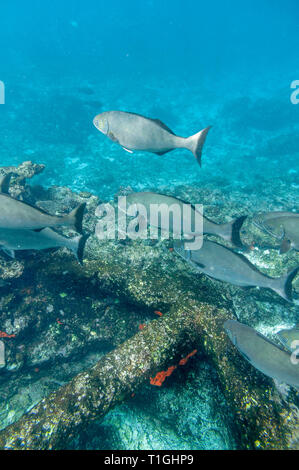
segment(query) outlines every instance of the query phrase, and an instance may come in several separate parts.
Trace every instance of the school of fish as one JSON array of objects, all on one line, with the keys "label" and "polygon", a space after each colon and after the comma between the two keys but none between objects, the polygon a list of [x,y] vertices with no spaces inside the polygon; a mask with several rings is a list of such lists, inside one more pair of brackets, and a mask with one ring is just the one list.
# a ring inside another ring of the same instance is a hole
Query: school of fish
[{"label": "school of fish", "polygon": [[84,247],[88,236],[82,235],[70,238],[65,237],[54,230],[52,228],[66,226],[82,234],[82,221],[85,208],[85,202],[65,216],[53,216],[38,208],[22,201],[11,197],[9,193],[9,184],[12,174],[7,174],[0,180],[0,249],[10,257],[15,259],[15,251],[24,250],[41,250],[50,248],[67,247],[73,252],[79,263],[83,264],[83,257]]},{"label": "school of fish", "polygon": [[[179,256],[197,271],[214,279],[241,287],[270,289],[289,302],[293,302],[292,289],[292,282],[299,271],[299,266],[277,278],[270,277],[260,271],[239,251],[243,248],[240,232],[247,215],[242,216],[225,224],[218,224],[202,215],[202,233],[184,231],[185,222],[193,222],[199,209],[192,205],[188,217],[181,211],[181,221],[170,220],[169,228],[174,237],[174,254]],[[81,205],[68,214],[61,216],[52,215],[36,207],[12,197],[9,192],[10,179],[12,175],[8,173],[0,181],[0,250],[14,259],[16,251],[66,247],[72,251],[79,263],[83,264],[84,249],[88,235],[82,235],[82,221],[86,204]],[[203,148],[210,126],[187,138],[176,135],[168,126],[158,119],[153,119],[134,113],[119,111],[107,111],[96,116],[93,121],[94,126],[102,133],[129,153],[136,151],[144,151],[162,155],[176,149],[188,149],[192,153],[201,167]],[[252,328],[237,321],[227,320],[224,324],[224,329],[234,345],[250,364],[269,377],[299,388],[299,360],[294,350],[299,344],[299,330],[295,328],[279,332],[277,336],[282,346],[278,346]],[[279,242],[281,255],[292,249],[299,251],[299,213],[277,211],[254,215],[253,221],[256,226]],[[127,203],[132,204],[142,204],[148,214],[153,204],[162,205],[169,209],[176,206],[182,209],[186,203],[172,196],[151,192],[133,192],[127,196]],[[202,245],[200,249],[186,249],[185,240],[202,236]],[[60,227],[67,227],[79,233],[78,237],[66,237],[55,230]],[[231,244],[231,248],[214,241],[204,238],[203,234],[215,236]],[[158,219],[152,223],[161,230],[161,223]]]},{"label": "school of fish", "polygon": [[[216,242],[204,239],[200,249],[193,250],[185,249],[185,241],[181,240],[174,240],[174,251],[199,272],[217,280],[238,286],[251,288],[255,287],[271,289],[288,302],[292,302],[292,282],[299,270],[299,266],[277,278],[273,278],[259,271],[243,254]],[[180,148],[185,148],[192,152],[200,166],[204,142],[210,129],[210,126],[190,137],[185,138],[177,136],[168,126],[158,119],[152,119],[138,114],[119,111],[108,111],[97,115],[93,121],[96,128],[114,142],[130,153],[134,151],[145,151],[163,155],[168,152]],[[299,386],[299,361],[292,362],[288,353],[251,328],[238,322],[228,320],[223,327],[237,348],[250,363],[259,370],[270,377],[297,387]],[[299,214],[280,211],[258,214],[254,218],[254,225],[280,242],[280,254],[287,253],[290,249],[299,250]],[[231,243],[234,248],[242,248],[240,230],[247,217],[244,216],[225,224],[217,224],[202,215],[202,233],[183,231],[185,214],[181,212],[181,220],[170,220],[169,229],[175,237],[179,235],[186,239],[204,234],[213,235]],[[182,209],[184,202],[172,196],[150,192],[131,193],[126,197],[129,204],[142,204],[146,209],[148,222],[151,205],[156,204],[172,208],[176,205]],[[289,331],[282,331],[277,337],[287,349],[290,337],[299,336],[297,328]],[[190,226],[194,220],[197,209],[192,206],[188,221]],[[161,221],[157,219],[152,224],[161,229]]]}]

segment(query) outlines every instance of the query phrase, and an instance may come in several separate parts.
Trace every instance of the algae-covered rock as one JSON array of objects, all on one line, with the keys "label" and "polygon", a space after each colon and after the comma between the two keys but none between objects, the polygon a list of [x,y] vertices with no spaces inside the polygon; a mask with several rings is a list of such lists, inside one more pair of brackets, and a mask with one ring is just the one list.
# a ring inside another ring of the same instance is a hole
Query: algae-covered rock
[{"label": "algae-covered rock", "polygon": [[[75,193],[64,187],[27,186],[13,178],[11,192],[20,191],[18,196],[54,214],[65,214],[82,202],[88,203],[83,223],[85,231],[91,234],[86,246],[83,268],[66,249],[39,252],[17,253],[17,260],[0,259],[0,275],[2,279],[0,329],[15,337],[5,339],[6,365],[0,372],[0,396],[7,398],[0,409],[1,427],[11,424],[43,398],[43,402],[13,427],[2,431],[2,446],[37,448],[60,448],[79,445],[73,438],[73,433],[85,430],[116,405],[127,399],[154,374],[167,367],[196,347],[217,375],[225,405],[233,417],[228,428],[232,436],[229,445],[244,448],[287,448],[298,444],[298,399],[294,390],[282,391],[270,380],[254,369],[240,356],[223,331],[223,322],[228,318],[235,318],[256,328],[275,340],[275,333],[280,326],[293,326],[298,318],[298,306],[287,303],[274,293],[261,289],[245,290],[213,280],[199,274],[170,250],[172,243],[147,240],[98,240],[94,230],[98,220],[96,214],[99,198],[88,193]],[[275,246],[269,247],[262,234],[257,235],[249,219],[244,226],[243,240],[250,247],[253,238],[259,242],[244,253],[260,270],[275,277],[299,261],[297,252],[279,256]],[[252,214],[256,207],[254,203],[238,207],[226,192],[184,187],[172,191],[178,196],[191,202],[202,202],[207,205],[206,215],[218,222],[225,222],[247,211]],[[66,384],[75,374],[97,362],[96,366]],[[39,440],[39,420],[49,431]],[[34,171],[25,163],[24,176]],[[164,313],[161,319],[154,321],[156,311]],[[56,415],[53,422],[48,421],[51,411]],[[62,389],[45,398],[62,384]],[[70,230],[62,230],[65,235],[72,235]],[[59,368],[59,380],[54,379]],[[145,326],[137,335],[140,325]]]}]

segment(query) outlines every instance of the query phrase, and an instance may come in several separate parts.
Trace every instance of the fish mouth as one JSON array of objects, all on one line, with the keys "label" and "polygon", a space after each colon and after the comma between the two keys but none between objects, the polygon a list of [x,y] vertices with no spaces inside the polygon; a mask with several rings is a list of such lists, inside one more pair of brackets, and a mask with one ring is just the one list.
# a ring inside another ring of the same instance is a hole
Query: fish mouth
[{"label": "fish mouth", "polygon": [[98,130],[105,135],[107,134],[103,128],[100,124],[100,120],[96,117],[93,119],[93,123],[97,130]]}]

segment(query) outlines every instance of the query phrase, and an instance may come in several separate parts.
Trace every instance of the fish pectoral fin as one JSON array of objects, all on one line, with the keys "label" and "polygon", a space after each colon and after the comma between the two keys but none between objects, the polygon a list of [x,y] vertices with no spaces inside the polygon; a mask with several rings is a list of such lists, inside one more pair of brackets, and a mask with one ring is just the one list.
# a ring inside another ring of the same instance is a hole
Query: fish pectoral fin
[{"label": "fish pectoral fin", "polygon": [[107,135],[113,142],[119,143],[118,139],[117,138],[113,133],[114,132],[109,131]]},{"label": "fish pectoral fin", "polygon": [[284,254],[288,252],[291,248],[291,241],[286,238],[285,237],[282,241],[281,245],[280,246],[280,254]]},{"label": "fish pectoral fin", "polygon": [[13,259],[15,259],[15,251],[13,250],[8,249],[2,246],[1,249],[6,255]]},{"label": "fish pectoral fin", "polygon": [[126,152],[127,150],[127,152],[132,154],[133,152],[133,151],[128,149],[124,147],[122,147]]},{"label": "fish pectoral fin", "polygon": [[4,194],[9,194],[9,190],[10,182],[12,174],[13,173],[9,173],[0,178],[0,192]]}]

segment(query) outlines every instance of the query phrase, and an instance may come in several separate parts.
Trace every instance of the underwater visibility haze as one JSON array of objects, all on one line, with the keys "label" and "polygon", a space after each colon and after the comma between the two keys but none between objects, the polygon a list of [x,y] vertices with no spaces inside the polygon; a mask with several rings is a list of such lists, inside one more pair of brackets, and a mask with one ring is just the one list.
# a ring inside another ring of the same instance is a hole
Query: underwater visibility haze
[{"label": "underwater visibility haze", "polygon": [[[183,0],[39,1],[11,0],[0,4],[0,449],[178,450],[299,449],[299,89],[299,5],[296,0],[222,1]],[[127,210],[129,229],[122,224]],[[151,212],[155,206],[160,212],[155,219]]]}]

